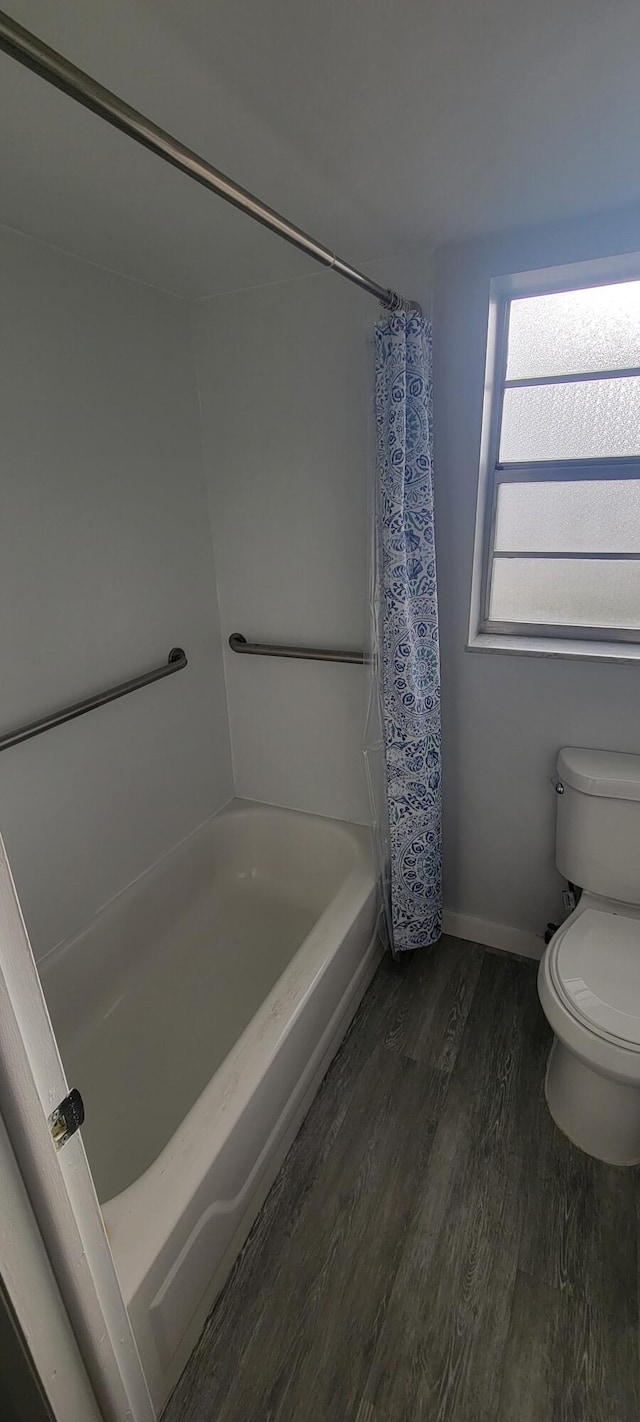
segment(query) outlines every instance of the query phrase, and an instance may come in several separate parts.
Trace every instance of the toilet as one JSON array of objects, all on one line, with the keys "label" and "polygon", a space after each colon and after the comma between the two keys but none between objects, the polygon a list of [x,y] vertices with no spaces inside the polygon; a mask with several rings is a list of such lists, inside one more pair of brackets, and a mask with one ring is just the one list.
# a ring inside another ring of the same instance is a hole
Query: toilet
[{"label": "toilet", "polygon": [[554,1033],[545,1081],[548,1109],[561,1131],[584,1152],[609,1163],[628,1167],[640,1163],[640,756],[576,748],[563,748],[557,760],[556,864],[565,879],[582,890],[577,906],[553,936],[539,965],[538,986],[541,1004]]}]

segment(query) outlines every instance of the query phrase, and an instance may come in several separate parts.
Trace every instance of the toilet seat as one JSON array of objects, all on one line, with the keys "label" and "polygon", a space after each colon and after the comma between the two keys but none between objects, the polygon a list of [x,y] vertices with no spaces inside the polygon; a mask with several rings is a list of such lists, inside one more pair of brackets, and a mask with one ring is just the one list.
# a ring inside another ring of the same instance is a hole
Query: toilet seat
[{"label": "toilet seat", "polygon": [[640,916],[591,906],[582,906],[556,934],[547,951],[549,977],[561,1002],[572,1017],[589,1031],[612,1044],[640,1054]]}]

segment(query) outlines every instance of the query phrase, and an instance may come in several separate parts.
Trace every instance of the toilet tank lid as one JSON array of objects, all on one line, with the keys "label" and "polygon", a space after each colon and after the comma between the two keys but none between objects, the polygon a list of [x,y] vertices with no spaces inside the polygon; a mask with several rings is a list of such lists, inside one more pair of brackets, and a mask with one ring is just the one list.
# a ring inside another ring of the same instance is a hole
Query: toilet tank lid
[{"label": "toilet tank lid", "polygon": [[563,748],[559,753],[557,763],[558,777],[564,783],[589,795],[630,800],[640,800],[640,755],[579,748]]}]

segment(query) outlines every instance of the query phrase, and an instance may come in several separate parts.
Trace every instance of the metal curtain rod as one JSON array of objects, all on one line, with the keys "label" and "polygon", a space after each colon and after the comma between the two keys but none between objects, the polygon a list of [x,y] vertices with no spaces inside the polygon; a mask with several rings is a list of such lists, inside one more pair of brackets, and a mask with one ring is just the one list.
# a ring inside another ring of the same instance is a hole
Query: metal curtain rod
[{"label": "metal curtain rod", "polygon": [[256,655],[300,659],[306,659],[347,664],[368,664],[371,659],[367,653],[336,650],[328,650],[304,646],[296,647],[275,644],[249,643],[242,634],[234,633],[229,638],[229,646],[234,652],[246,655]]},{"label": "metal curtain rod", "polygon": [[420,309],[417,305],[376,283],[230,179],[172,136],[99,83],[0,10],[0,49],[112,125],[272,231],[324,266],[329,268],[374,296],[388,309]]},{"label": "metal curtain rod", "polygon": [[47,716],[0,736],[0,751],[20,743],[126,695],[154,682],[173,674],[187,666],[187,656],[181,648],[172,648],[166,664],[162,666],[94,696],[75,703]]}]

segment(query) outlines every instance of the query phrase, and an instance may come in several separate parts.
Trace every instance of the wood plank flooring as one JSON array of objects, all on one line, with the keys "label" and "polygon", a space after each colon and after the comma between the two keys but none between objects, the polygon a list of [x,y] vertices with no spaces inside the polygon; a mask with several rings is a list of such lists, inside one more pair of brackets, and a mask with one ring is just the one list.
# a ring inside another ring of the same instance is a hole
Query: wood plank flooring
[{"label": "wood plank flooring", "polygon": [[431,1422],[638,1422],[639,1412],[637,1173],[600,1165],[573,1148],[551,1123],[544,1101],[543,1081],[550,1036],[536,994],[536,965],[447,938],[401,967],[383,962],[253,1228],[249,1239],[164,1414],[164,1422]]}]

